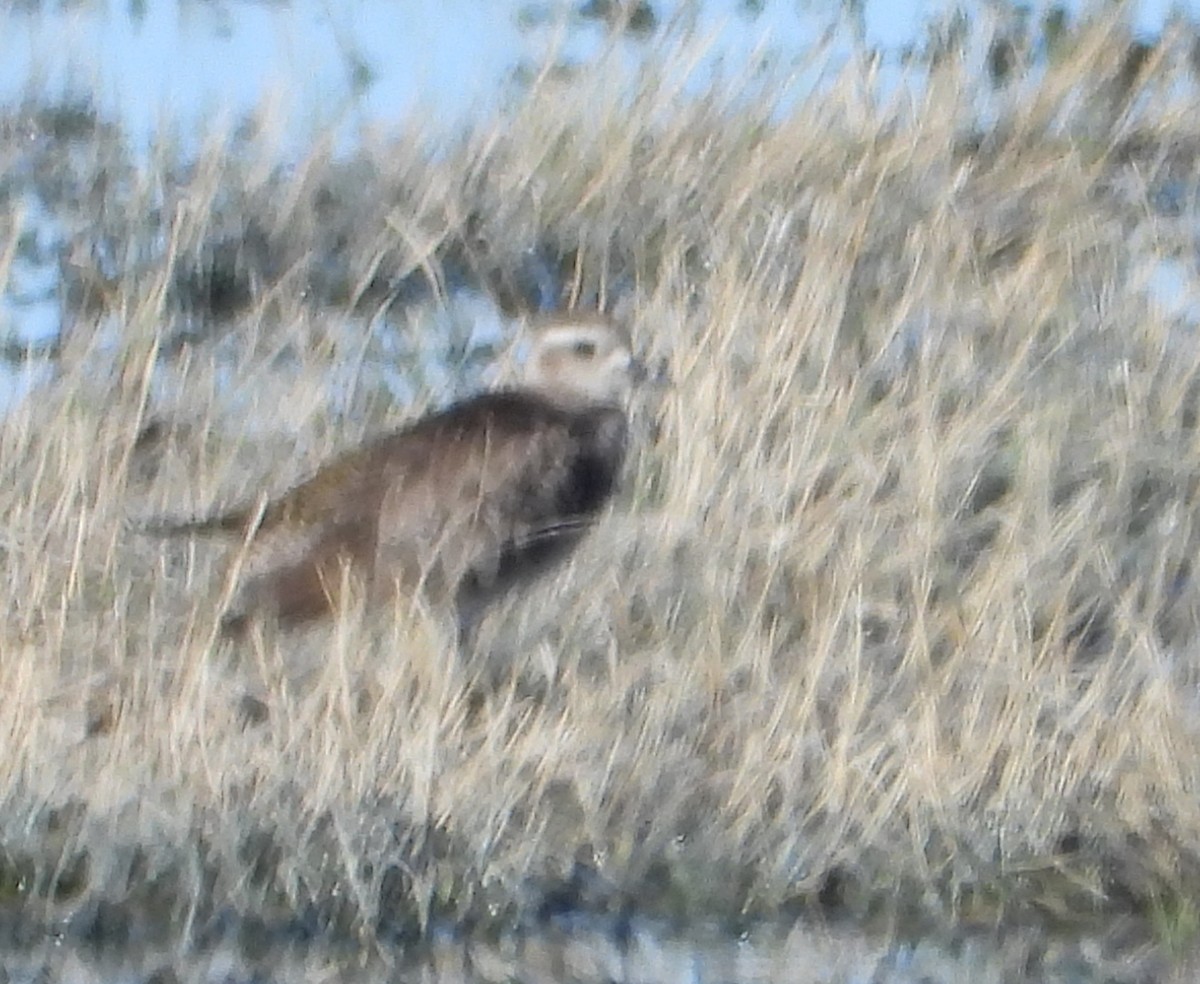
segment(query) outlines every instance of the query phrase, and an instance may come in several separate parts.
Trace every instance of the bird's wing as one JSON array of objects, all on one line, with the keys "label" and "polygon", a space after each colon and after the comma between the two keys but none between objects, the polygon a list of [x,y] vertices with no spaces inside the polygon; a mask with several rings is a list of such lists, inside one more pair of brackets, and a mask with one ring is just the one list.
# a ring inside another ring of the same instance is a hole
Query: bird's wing
[{"label": "bird's wing", "polygon": [[486,405],[480,405],[478,414],[453,421],[423,459],[393,473],[380,503],[379,536],[382,553],[408,551],[428,561],[435,557],[450,582],[473,565],[499,550],[501,543],[530,535],[544,514],[549,522],[553,514],[559,484],[566,479],[576,442],[567,424],[531,413],[485,414]]}]

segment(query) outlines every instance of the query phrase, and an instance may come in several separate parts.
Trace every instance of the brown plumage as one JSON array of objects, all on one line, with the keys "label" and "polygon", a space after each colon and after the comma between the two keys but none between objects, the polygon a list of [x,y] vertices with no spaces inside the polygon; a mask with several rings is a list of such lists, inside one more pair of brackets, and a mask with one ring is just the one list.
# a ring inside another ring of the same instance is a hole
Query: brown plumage
[{"label": "brown plumage", "polygon": [[150,522],[142,531],[155,534],[228,533],[250,538],[246,580],[221,626],[227,635],[242,635],[252,618],[266,615],[289,627],[327,614],[335,607],[344,564],[365,583],[370,598],[423,588],[433,600],[455,607],[461,644],[469,648],[477,621],[493,600],[562,560],[585,534],[618,485],[627,443],[626,401],[637,371],[626,334],[603,316],[567,314],[547,319],[535,328],[530,359],[518,387],[479,394],[340,455],[275,500],[195,520]]}]

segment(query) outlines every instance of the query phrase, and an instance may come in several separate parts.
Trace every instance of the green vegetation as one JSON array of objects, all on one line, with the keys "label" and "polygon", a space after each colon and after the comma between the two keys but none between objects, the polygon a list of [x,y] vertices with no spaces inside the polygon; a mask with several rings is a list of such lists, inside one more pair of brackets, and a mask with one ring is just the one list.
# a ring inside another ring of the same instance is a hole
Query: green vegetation
[{"label": "green vegetation", "polygon": [[[1200,586],[1192,562],[1200,542],[1200,345],[1144,292],[1154,262],[1195,255],[1197,142],[1186,38],[1168,36],[1109,86],[1097,54],[1127,41],[1118,25],[1079,27],[1038,78],[1023,77],[986,133],[975,124],[980,81],[954,57],[933,64],[920,97],[878,97],[851,63],[802,103],[778,109],[763,78],[686,97],[680,85],[695,52],[666,55],[631,90],[602,63],[564,83],[546,73],[509,110],[459,138],[423,131],[365,139],[353,160],[335,159],[324,142],[290,170],[273,157],[270,114],[208,142],[198,161],[185,165],[166,138],[144,167],[133,163],[117,132],[83,108],[15,112],[0,135],[0,282],[33,250],[23,190],[54,200],[77,248],[61,261],[68,329],[47,351],[54,377],[0,420],[0,537],[6,617],[0,640],[0,925],[68,924],[107,938],[166,930],[177,919],[199,940],[232,914],[272,931],[410,942],[451,923],[487,939],[574,910],[620,923],[634,913],[734,930],[809,913],[910,937],[1017,926],[1100,934],[1121,919],[1176,956],[1195,946],[1200,862]],[[492,660],[464,667],[436,611],[347,612],[333,627],[231,647],[213,641],[224,585],[221,549],[139,540],[126,518],[193,511],[285,485],[334,450],[414,412],[382,383],[389,365],[423,385],[416,358],[434,311],[462,284],[484,285],[508,311],[529,306],[533,262],[562,278],[569,303],[628,306],[640,346],[671,363],[674,389],[642,407],[627,493],[568,570],[491,620]]]}]

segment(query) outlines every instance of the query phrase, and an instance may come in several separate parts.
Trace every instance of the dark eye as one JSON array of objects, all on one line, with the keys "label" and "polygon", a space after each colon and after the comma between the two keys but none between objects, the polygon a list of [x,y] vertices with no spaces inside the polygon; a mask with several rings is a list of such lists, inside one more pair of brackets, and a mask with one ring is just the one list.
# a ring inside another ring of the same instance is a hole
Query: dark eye
[{"label": "dark eye", "polygon": [[595,356],[597,351],[596,344],[590,341],[577,341],[574,346],[574,353],[581,358],[591,358]]}]

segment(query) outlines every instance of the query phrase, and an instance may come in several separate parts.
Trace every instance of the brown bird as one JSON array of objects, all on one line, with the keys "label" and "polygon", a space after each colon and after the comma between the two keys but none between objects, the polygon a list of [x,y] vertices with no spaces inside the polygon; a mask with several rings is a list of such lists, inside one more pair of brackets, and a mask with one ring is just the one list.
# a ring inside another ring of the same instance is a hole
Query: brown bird
[{"label": "brown bird", "polygon": [[586,534],[618,485],[627,445],[626,407],[633,383],[644,374],[624,331],[603,315],[570,313],[549,316],[534,326],[531,355],[515,387],[478,394],[338,456],[277,499],[199,519],[151,521],[141,531],[158,535],[228,533],[248,539],[247,578],[221,624],[225,636],[241,637],[254,617],[270,617],[286,628],[328,615],[337,605],[344,564],[362,580],[372,601],[396,591],[425,590],[433,601],[454,607],[462,649],[473,648],[475,627],[491,602],[562,561]]}]

